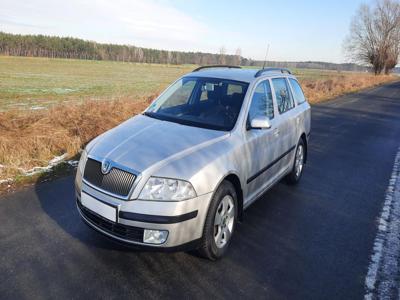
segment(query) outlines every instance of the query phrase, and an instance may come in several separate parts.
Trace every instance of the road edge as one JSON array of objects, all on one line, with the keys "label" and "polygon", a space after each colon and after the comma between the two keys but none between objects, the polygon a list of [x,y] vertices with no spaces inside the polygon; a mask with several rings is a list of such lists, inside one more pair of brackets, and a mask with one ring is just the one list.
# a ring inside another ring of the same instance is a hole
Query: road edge
[{"label": "road edge", "polygon": [[400,284],[399,280],[400,270],[400,146],[394,159],[394,165],[386,192],[385,199],[378,221],[378,229],[376,237],[374,241],[370,262],[365,280],[365,288],[366,292],[364,298],[365,300],[376,299],[391,299],[398,298],[400,294]]}]

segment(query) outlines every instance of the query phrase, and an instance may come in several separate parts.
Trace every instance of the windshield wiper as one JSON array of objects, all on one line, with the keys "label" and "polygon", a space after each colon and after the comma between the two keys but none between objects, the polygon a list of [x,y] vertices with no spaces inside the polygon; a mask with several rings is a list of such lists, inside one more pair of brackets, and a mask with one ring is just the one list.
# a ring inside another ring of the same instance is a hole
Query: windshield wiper
[{"label": "windshield wiper", "polygon": [[222,126],[193,121],[192,120],[182,119],[164,115],[159,114],[151,112],[144,112],[143,115],[148,116],[148,117],[160,120],[179,124],[189,126],[202,128],[214,130],[225,131],[229,131],[228,129]]},{"label": "windshield wiper", "polygon": [[157,119],[162,120],[164,119],[160,116],[152,112],[148,112],[146,111],[142,114],[148,117]]}]

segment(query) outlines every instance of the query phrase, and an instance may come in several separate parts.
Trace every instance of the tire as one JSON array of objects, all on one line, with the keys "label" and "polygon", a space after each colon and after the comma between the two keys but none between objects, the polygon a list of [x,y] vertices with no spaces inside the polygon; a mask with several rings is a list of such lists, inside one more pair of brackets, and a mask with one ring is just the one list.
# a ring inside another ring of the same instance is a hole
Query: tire
[{"label": "tire", "polygon": [[[228,181],[223,181],[218,188],[211,201],[204,225],[203,234],[198,252],[200,256],[207,258],[214,261],[222,257],[226,252],[228,248],[235,229],[238,212],[238,204],[236,191],[233,185]],[[219,223],[221,225],[215,225]]]},{"label": "tire", "polygon": [[296,148],[295,157],[293,163],[293,165],[291,171],[286,177],[286,182],[289,184],[293,185],[297,184],[300,180],[303,173],[305,162],[306,147],[304,143],[303,139],[300,139]]}]

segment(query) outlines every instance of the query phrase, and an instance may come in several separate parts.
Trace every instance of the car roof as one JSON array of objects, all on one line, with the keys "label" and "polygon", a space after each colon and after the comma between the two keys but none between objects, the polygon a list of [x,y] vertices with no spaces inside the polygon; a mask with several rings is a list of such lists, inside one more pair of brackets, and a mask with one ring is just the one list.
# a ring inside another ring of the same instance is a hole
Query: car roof
[{"label": "car roof", "polygon": [[212,68],[208,69],[204,69],[199,71],[194,71],[183,76],[186,77],[200,77],[215,78],[232,80],[250,83],[262,77],[271,77],[275,76],[290,77],[294,77],[294,76],[276,71],[272,71],[266,72],[259,76],[255,77],[256,73],[260,70],[256,69],[251,69],[229,68]]}]

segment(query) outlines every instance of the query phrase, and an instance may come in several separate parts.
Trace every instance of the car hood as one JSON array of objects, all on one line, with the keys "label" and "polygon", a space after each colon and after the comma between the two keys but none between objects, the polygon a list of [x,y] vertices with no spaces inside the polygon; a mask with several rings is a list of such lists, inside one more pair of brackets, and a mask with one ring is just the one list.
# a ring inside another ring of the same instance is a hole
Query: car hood
[{"label": "car hood", "polygon": [[88,145],[88,156],[101,161],[106,159],[113,163],[141,172],[152,166],[157,164],[164,165],[170,161],[178,159],[203,148],[211,145],[229,136],[229,133],[225,132],[187,126],[175,123],[154,119],[143,115],[139,115],[130,119],[100,136]]}]

